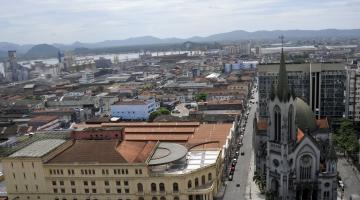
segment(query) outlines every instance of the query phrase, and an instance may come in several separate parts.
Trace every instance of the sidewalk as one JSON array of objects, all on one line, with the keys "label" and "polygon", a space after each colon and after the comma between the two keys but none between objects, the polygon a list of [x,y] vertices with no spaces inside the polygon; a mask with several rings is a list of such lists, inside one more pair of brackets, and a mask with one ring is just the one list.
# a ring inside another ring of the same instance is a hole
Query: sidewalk
[{"label": "sidewalk", "polygon": [[254,170],[255,167],[254,162],[254,152],[252,149],[251,155],[249,169],[249,174],[247,182],[246,192],[245,197],[246,200],[265,200],[265,195],[261,194],[259,189],[258,187],[253,180]]}]

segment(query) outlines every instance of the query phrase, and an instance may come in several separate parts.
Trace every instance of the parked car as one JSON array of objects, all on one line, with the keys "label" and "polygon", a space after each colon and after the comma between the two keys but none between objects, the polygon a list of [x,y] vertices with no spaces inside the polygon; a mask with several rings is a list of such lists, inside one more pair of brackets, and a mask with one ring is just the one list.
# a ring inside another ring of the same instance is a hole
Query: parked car
[{"label": "parked car", "polygon": [[228,180],[231,181],[233,180],[233,175],[230,174],[228,177]]},{"label": "parked car", "polygon": [[245,155],[244,154],[243,150],[241,153],[241,156]]},{"label": "parked car", "polygon": [[235,166],[232,166],[230,169],[230,171],[235,171]]},{"label": "parked car", "polygon": [[239,156],[239,151],[236,151],[235,154],[237,156]]},{"label": "parked car", "polygon": [[342,180],[339,180],[338,183],[339,187],[343,190],[344,190],[344,185]]}]

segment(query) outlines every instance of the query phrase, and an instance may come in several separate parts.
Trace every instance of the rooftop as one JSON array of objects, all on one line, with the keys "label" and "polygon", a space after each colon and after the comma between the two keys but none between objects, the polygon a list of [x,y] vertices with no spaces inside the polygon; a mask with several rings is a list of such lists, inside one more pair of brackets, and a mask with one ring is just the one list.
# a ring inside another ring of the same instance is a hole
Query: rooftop
[{"label": "rooftop", "polygon": [[76,140],[71,146],[64,151],[55,156],[52,160],[49,161],[50,164],[67,163],[79,163],[83,164],[90,163],[141,163],[147,160],[156,144],[155,142],[144,142],[140,141],[136,142],[128,141],[119,142],[118,140]]},{"label": "rooftop", "polygon": [[179,144],[174,143],[170,143],[162,142],[164,143],[160,143],[152,156],[151,161],[150,159],[149,165],[160,165],[176,161],[181,159],[185,157],[188,151],[187,150],[185,147]]},{"label": "rooftop", "polygon": [[10,157],[41,157],[45,155],[56,148],[62,144],[66,142],[66,140],[58,139],[49,139],[45,140],[37,141],[14,153],[9,156]]}]

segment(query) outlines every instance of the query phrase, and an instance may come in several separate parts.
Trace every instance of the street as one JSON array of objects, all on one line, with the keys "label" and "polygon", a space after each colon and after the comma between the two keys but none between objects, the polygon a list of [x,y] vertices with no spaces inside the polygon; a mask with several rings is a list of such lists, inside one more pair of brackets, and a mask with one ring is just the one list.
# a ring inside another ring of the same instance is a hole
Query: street
[{"label": "street", "polygon": [[[248,183],[248,178],[253,176],[253,174],[249,174],[250,168],[255,166],[250,166],[250,161],[252,154],[253,149],[252,145],[253,125],[253,118],[254,120],[257,104],[252,104],[250,111],[247,122],[246,121],[245,133],[242,141],[243,145],[240,149],[240,152],[244,152],[244,155],[239,155],[234,174],[232,181],[227,181],[227,187],[225,191],[224,200],[238,200],[245,199],[247,183]],[[258,100],[257,92],[254,95],[255,101],[259,101]],[[235,186],[240,183],[240,187]],[[242,122],[241,126],[244,124]]]},{"label": "street", "polygon": [[348,200],[351,194],[356,194],[360,195],[360,175],[358,171],[353,169],[354,167],[350,162],[346,161],[347,160],[343,158],[339,158],[338,161],[337,165],[339,173],[344,183],[344,198],[342,198]]}]

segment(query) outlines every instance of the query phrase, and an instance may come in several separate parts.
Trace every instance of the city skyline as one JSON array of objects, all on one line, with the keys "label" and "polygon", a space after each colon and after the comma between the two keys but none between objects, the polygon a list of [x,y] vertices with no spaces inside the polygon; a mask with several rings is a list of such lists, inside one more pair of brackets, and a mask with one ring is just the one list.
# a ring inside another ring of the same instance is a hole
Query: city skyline
[{"label": "city skyline", "polygon": [[0,14],[1,41],[23,44],[32,43],[72,43],[76,41],[87,42],[97,42],[105,40],[114,40],[149,35],[161,38],[175,37],[184,38],[195,36],[206,36],[217,33],[238,30],[254,31],[264,30],[310,29],[315,30],[331,28],[348,29],[359,28],[357,21],[360,15],[357,11],[360,9],[360,2],[355,0],[337,1],[333,0],[329,1],[318,0],[314,1],[293,2],[288,0],[276,0],[246,1],[224,0],[220,6],[216,1],[204,1],[174,0],[163,2],[151,0],[121,1],[108,0],[104,1],[93,0],[89,1],[77,0],[70,3],[56,0],[40,1],[23,0],[15,2],[3,2]]}]

